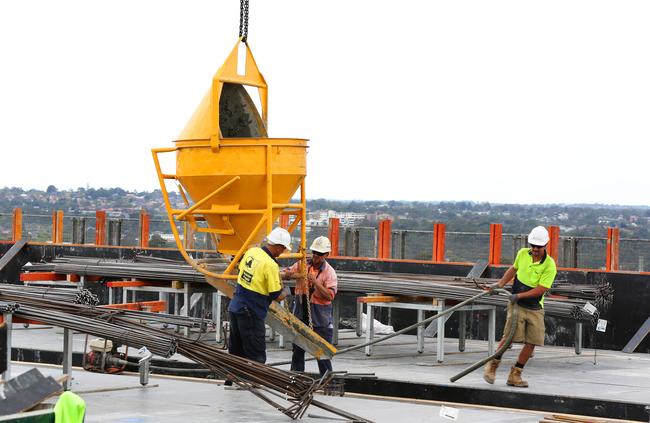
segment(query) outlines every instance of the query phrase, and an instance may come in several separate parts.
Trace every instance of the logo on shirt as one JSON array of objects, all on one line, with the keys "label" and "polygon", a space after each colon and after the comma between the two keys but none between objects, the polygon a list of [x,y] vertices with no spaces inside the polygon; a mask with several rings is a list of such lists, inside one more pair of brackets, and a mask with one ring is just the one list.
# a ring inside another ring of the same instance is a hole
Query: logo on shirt
[{"label": "logo on shirt", "polygon": [[249,257],[246,261],[244,265],[250,269],[252,269],[254,261],[255,261],[253,257]]},{"label": "logo on shirt", "polygon": [[242,273],[241,278],[243,280],[249,284],[252,282],[253,275],[247,271],[245,269]]},{"label": "logo on shirt", "polygon": [[249,284],[252,283],[253,274],[256,263],[255,259],[252,257],[248,257],[245,261],[244,265],[245,269],[243,270],[241,275],[241,279]]}]

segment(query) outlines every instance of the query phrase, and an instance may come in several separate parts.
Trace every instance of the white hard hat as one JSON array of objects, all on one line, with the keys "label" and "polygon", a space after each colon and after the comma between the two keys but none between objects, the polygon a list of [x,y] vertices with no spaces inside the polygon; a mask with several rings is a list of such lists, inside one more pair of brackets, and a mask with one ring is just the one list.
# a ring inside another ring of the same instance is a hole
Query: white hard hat
[{"label": "white hard hat", "polygon": [[291,237],[288,231],[283,228],[277,227],[270,232],[267,236],[267,242],[272,245],[283,245],[286,249],[291,250]]},{"label": "white hard hat", "polygon": [[548,232],[546,228],[542,226],[538,226],[533,228],[528,236],[528,242],[533,245],[540,246],[545,246],[549,241],[549,236]]},{"label": "white hard hat", "polygon": [[330,241],[327,237],[323,236],[319,236],[313,241],[310,247],[310,251],[315,251],[321,253],[327,253],[331,252],[331,245]]}]

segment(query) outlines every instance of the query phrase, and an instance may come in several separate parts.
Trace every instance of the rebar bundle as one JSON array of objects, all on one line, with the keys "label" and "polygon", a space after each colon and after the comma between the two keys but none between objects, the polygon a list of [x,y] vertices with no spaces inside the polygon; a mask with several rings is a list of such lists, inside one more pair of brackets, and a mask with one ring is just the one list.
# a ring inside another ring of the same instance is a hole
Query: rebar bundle
[{"label": "rebar bundle", "polygon": [[[281,370],[232,355],[215,346],[138,323],[119,315],[122,310],[116,310],[84,305],[73,304],[44,298],[24,298],[16,301],[15,295],[7,294],[0,290],[0,310],[12,310],[16,317],[61,327],[115,341],[120,344],[136,348],[146,347],[155,354],[168,357],[177,352],[210,369],[219,376],[230,379],[293,419],[302,418],[308,406],[312,404],[314,392],[328,383],[334,377],[330,374],[317,381],[306,375]],[[343,411],[328,406],[327,410],[348,418],[356,417],[355,421],[366,421]],[[273,400],[270,395],[281,398],[290,405],[285,406]],[[314,402],[316,406],[323,408],[322,403]],[[16,307],[18,301],[21,307]]]},{"label": "rebar bundle", "polygon": [[[498,280],[496,279],[477,279],[452,276],[392,273],[384,272],[371,273],[365,272],[338,272],[338,290],[342,292],[379,293],[394,295],[435,297],[461,301],[474,295],[483,287]],[[158,280],[180,280],[198,282],[205,282],[204,276],[185,263],[147,257],[135,259],[146,262],[141,263],[78,257],[65,257],[56,259],[51,263],[26,266],[22,270],[43,271],[88,275],[93,275],[128,278],[133,277]],[[569,297],[568,299],[546,298],[544,303],[546,314],[557,317],[581,320],[591,320],[592,316],[582,310],[587,301],[593,301],[598,309],[602,311],[606,310],[613,300],[613,288],[607,283],[596,285],[572,285],[559,283],[555,286],[552,292]],[[498,296],[480,300],[483,304],[507,306],[507,298]],[[220,258],[209,261],[208,265],[216,269],[226,268],[225,259]]]},{"label": "rebar bundle", "polygon": [[14,303],[0,302],[0,313],[5,313],[12,314],[16,312],[19,308],[21,306],[17,303]]},{"label": "rebar bundle", "polygon": [[[84,289],[79,292],[73,289],[63,288],[45,288],[26,287],[18,285],[0,284],[0,299],[31,305],[41,304],[39,300],[51,300],[59,309],[73,313],[75,309],[67,308],[62,305],[66,303],[81,304],[93,306],[97,304],[97,297],[89,291]],[[202,332],[214,327],[214,322],[209,319],[149,312],[136,310],[99,307],[81,310],[82,315],[97,316],[119,317],[139,322],[143,322],[172,325],[191,328],[199,328]],[[86,302],[74,301],[79,298],[86,299]],[[88,297],[93,301],[87,301]]]},{"label": "rebar bundle", "polygon": [[145,346],[155,354],[168,358],[176,352],[177,344],[176,340],[163,332],[120,317],[116,317],[110,310],[97,308],[90,306],[80,305],[45,299],[17,299],[12,296],[0,293],[0,307],[8,302],[17,302],[21,306],[13,313],[16,317],[28,320],[61,327],[116,341],[129,346],[138,348]]},{"label": "rebar bundle", "polygon": [[27,298],[45,298],[78,304],[97,305],[99,301],[97,296],[87,289],[78,289],[74,287],[69,288],[53,287],[37,287],[9,284],[0,284],[0,289],[6,293]]},{"label": "rebar bundle", "polygon": [[[416,275],[397,275],[382,273],[375,274],[348,272],[337,272],[339,291],[349,291],[369,293],[379,293],[403,296],[418,296],[448,299],[452,300],[463,301],[481,292],[482,286],[474,281],[475,287],[471,287],[457,278],[454,283],[446,283],[449,279],[436,276]],[[545,313],[551,316],[581,320],[591,320],[592,316],[583,310],[586,301],[579,299],[558,299],[546,298],[544,302]],[[509,299],[504,296],[492,296],[482,298],[476,303],[506,307]]]},{"label": "rebar bundle", "polygon": [[[119,278],[133,278],[153,280],[175,280],[187,282],[205,282],[204,276],[185,263],[162,260],[147,260],[147,262],[132,262],[82,257],[63,257],[54,259],[51,263],[28,264],[23,267],[23,271],[55,272],[65,274],[74,274],[82,276],[101,276]],[[207,262],[207,268],[212,271],[223,272],[228,265],[222,261],[213,262]]]}]

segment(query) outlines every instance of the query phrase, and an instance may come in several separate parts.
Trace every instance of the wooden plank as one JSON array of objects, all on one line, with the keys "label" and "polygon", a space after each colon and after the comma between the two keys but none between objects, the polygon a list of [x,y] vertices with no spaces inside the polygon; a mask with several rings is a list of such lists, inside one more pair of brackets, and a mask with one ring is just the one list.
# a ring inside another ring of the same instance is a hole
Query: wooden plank
[{"label": "wooden plank", "polygon": [[395,296],[375,296],[357,297],[357,302],[360,303],[369,303],[390,302],[396,302],[400,299],[399,298]]},{"label": "wooden plank", "polygon": [[398,298],[398,302],[418,303],[425,302],[429,303],[432,299],[432,297],[418,296],[399,296]]},{"label": "wooden plank", "polygon": [[626,345],[622,351],[625,353],[633,353],[634,351],[650,332],[650,315],[644,323]]},{"label": "wooden plank", "polygon": [[11,262],[27,243],[26,239],[21,239],[16,241],[12,247],[0,258],[0,271],[10,262]]},{"label": "wooden plank", "polygon": [[6,382],[3,387],[4,391],[5,400],[0,402],[0,415],[6,415],[29,410],[51,396],[63,391],[63,387],[54,380],[51,376],[46,378],[42,375],[38,369],[34,368]]}]

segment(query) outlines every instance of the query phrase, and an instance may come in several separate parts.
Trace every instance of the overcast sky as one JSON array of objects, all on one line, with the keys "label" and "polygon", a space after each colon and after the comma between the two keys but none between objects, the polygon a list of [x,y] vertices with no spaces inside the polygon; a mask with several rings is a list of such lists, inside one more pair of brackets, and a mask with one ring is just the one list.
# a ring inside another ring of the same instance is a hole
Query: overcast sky
[{"label": "overcast sky", "polygon": [[[650,205],[647,184],[650,131],[650,1],[359,1],[251,0],[249,44],[269,86],[269,136],[309,138],[307,193],[309,198],[380,200],[461,200],[522,203],[594,203]],[[0,164],[0,186],[44,189],[51,183],[61,190],[87,186],[148,190],[159,188],[149,149],[171,146],[211,83],[211,79],[238,39],[239,1],[224,1],[66,1],[0,1]]]}]

